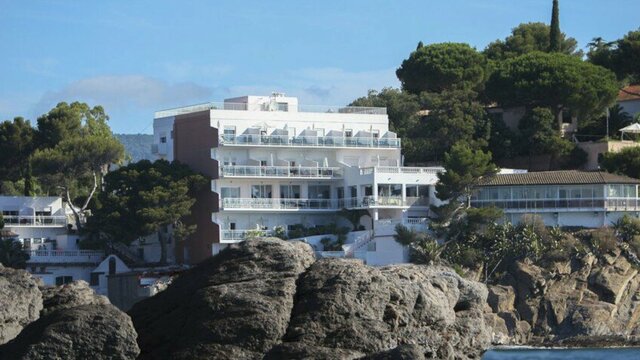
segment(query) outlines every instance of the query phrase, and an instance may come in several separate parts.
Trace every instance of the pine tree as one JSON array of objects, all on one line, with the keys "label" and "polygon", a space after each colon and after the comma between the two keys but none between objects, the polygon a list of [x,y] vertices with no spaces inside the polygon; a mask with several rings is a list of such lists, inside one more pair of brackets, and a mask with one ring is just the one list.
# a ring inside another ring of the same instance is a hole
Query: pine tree
[{"label": "pine tree", "polygon": [[557,52],[561,51],[561,36],[559,20],[559,9],[558,0],[553,0],[552,16],[551,20],[550,37],[550,43],[549,52]]}]

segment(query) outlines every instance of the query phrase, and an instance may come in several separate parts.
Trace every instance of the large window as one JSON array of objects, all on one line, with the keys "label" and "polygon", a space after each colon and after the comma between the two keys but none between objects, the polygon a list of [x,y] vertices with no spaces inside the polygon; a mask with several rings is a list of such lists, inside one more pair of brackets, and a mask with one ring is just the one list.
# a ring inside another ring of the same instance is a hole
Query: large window
[{"label": "large window", "polygon": [[73,277],[71,276],[59,276],[55,278],[56,284],[58,286],[71,283],[73,281]]},{"label": "large window", "polygon": [[221,195],[223,199],[226,198],[240,198],[240,187],[222,187],[221,190]]},{"label": "large window", "polygon": [[330,186],[326,185],[309,185],[308,189],[309,191],[309,199],[329,199],[330,197]]},{"label": "large window", "polygon": [[251,196],[253,198],[272,198],[272,186],[270,185],[252,185],[252,189]]},{"label": "large window", "polygon": [[378,196],[383,197],[398,197],[402,196],[402,184],[379,184],[378,187]]},{"label": "large window", "polygon": [[281,185],[280,188],[280,196],[281,198],[290,199],[299,199],[301,196],[300,185]]}]

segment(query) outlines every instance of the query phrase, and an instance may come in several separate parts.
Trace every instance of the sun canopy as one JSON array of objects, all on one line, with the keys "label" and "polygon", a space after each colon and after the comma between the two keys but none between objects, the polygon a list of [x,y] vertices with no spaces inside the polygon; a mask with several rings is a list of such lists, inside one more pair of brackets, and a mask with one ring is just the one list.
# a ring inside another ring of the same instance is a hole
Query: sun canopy
[{"label": "sun canopy", "polygon": [[624,139],[624,134],[627,133],[640,134],[640,123],[634,123],[619,130],[621,133],[621,139]]}]

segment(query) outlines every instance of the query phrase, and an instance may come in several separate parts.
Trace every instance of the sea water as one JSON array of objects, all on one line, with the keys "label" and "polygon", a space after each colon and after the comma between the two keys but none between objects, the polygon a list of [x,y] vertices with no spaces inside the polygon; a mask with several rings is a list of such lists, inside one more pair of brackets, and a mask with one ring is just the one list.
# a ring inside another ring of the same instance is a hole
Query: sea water
[{"label": "sea water", "polygon": [[640,360],[640,348],[613,348],[591,349],[587,348],[579,349],[544,349],[522,348],[496,348],[488,351],[483,355],[482,360],[504,360],[508,359],[523,360],[564,360],[568,359],[577,360],[594,360],[598,359],[613,360],[627,360],[629,359]]}]

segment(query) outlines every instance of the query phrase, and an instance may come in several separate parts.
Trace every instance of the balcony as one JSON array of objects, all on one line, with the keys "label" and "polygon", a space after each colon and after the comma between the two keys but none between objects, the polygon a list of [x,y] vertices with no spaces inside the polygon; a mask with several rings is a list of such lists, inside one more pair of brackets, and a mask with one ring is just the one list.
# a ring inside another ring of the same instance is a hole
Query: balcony
[{"label": "balcony", "polygon": [[613,198],[579,198],[557,199],[531,199],[509,200],[472,200],[471,205],[475,207],[487,207],[494,206],[506,211],[515,212],[547,212],[570,211],[592,211],[596,210],[617,211],[640,211],[640,199],[636,198]]},{"label": "balcony", "polygon": [[274,235],[272,230],[262,230],[254,229],[248,230],[221,230],[221,243],[233,243],[245,240],[249,237],[255,237],[253,236],[261,237],[265,237]]},{"label": "balcony", "polygon": [[339,210],[337,199],[292,199],[270,198],[223,198],[221,201],[221,208],[224,210],[240,210],[275,211],[273,210],[282,211],[334,211]]},{"label": "balcony", "polygon": [[32,250],[30,251],[25,251],[31,256],[27,263],[49,263],[53,264],[72,263],[85,263],[98,264],[104,259],[105,255],[103,251],[85,250]]},{"label": "balcony", "polygon": [[388,149],[400,149],[402,140],[395,138],[356,137],[312,136],[300,136],[291,138],[287,135],[268,135],[244,134],[242,135],[225,135],[221,137],[220,144],[224,146],[255,146],[278,147],[308,147],[313,148],[317,147],[330,148],[365,148]]},{"label": "balcony", "polygon": [[438,173],[443,171],[443,169],[438,167],[411,167],[389,166],[376,166],[374,167],[368,167],[360,169],[360,175],[366,175],[375,173],[386,174],[422,174],[437,175]]},{"label": "balcony", "polygon": [[12,227],[66,227],[68,223],[67,216],[41,216],[19,215],[14,216],[10,215],[3,217],[5,226]]},{"label": "balcony", "polygon": [[429,199],[421,197],[407,197],[403,199],[401,196],[380,196],[376,197],[372,196],[367,196],[362,198],[352,198],[340,199],[339,202],[340,207],[349,208],[378,208],[382,207],[393,208],[418,207],[429,207]]},{"label": "balcony", "polygon": [[234,165],[226,165],[221,167],[220,173],[222,177],[251,178],[282,178],[305,179],[331,179],[342,178],[342,169],[338,167],[328,167],[276,166],[256,166]]},{"label": "balcony", "polygon": [[400,224],[412,230],[419,232],[423,232],[428,230],[428,218],[404,218],[400,219],[385,219],[375,220],[373,224],[374,230],[376,236],[391,236],[395,234],[395,230],[396,226]]}]

